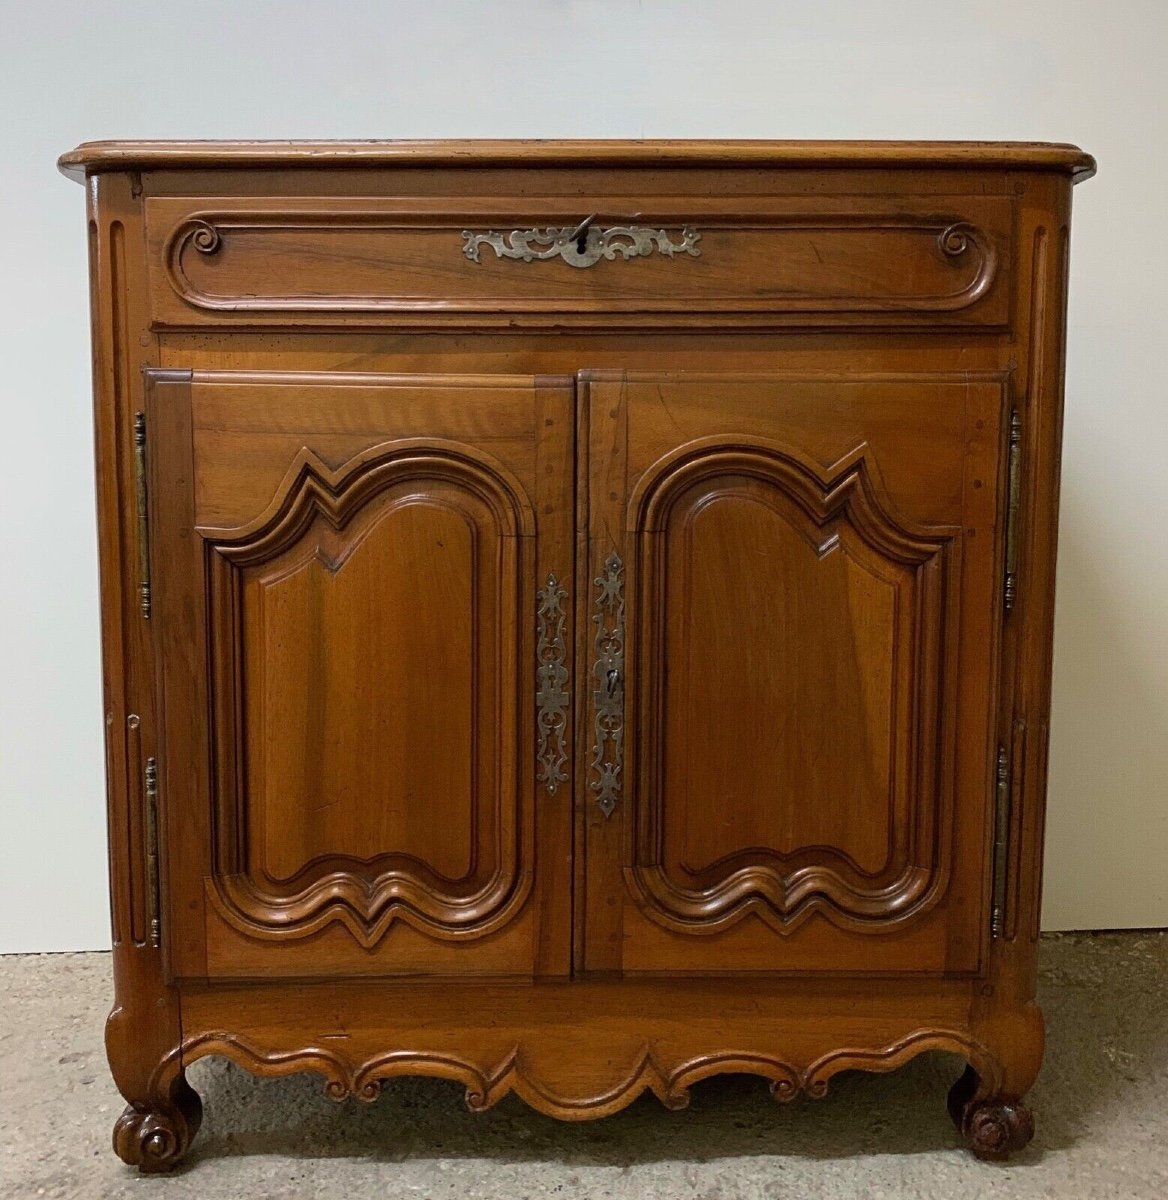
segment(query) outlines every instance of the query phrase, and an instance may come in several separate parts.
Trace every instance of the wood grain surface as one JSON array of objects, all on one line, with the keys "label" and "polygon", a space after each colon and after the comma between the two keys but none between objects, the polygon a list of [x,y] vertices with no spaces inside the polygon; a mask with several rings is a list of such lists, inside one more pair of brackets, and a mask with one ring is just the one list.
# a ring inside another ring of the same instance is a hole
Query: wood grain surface
[{"label": "wood grain surface", "polygon": [[[201,1109],[182,1072],[196,1057],[223,1053],[263,1076],[317,1069],[332,1095],[374,1099],[384,1078],[418,1072],[461,1081],[475,1110],[510,1092],[565,1120],[607,1115],[647,1089],[679,1108],[693,1082],[723,1070],[764,1075],[777,1098],[823,1093],[836,1070],[890,1070],[924,1050],[952,1050],[971,1066],[951,1094],[952,1115],[976,1154],[1003,1157],[1033,1132],[1023,1099],[1041,1064],[1044,1024],[1034,999],[1045,793],[1070,191],[1095,165],[1076,147],[1013,143],[89,143],[61,159],[66,173],[88,177],[115,999],[106,1035],[113,1076],[129,1104],[114,1133],[117,1153],[146,1170],[168,1170],[190,1145]],[[505,251],[542,229],[544,257],[466,248],[491,232]]]}]

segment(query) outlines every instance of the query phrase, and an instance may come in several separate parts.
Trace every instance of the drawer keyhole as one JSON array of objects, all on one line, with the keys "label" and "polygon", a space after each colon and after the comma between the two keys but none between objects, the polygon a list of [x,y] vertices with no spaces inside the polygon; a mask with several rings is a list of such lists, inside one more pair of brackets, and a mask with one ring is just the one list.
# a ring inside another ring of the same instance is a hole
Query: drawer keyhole
[{"label": "drawer keyhole", "polygon": [[587,240],[588,230],[592,222],[595,220],[596,214],[593,214],[583,219],[569,237],[569,240],[575,241],[576,250],[578,255],[582,256],[586,253],[587,247]]}]

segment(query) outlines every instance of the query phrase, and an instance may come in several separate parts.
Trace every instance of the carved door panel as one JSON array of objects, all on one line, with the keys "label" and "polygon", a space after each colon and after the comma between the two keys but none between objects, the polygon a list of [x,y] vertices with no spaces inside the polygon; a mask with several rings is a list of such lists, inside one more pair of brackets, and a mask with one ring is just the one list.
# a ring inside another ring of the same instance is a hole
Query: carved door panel
[{"label": "carved door panel", "polygon": [[570,955],[571,715],[565,684],[571,665],[573,507],[573,394],[567,379],[161,373],[153,376],[147,415],[152,546],[166,732],[160,760],[160,802],[166,850],[165,909],[197,918],[165,922],[171,974],[207,977],[341,973],[565,974]]},{"label": "carved door panel", "polygon": [[1006,392],[1002,378],[933,375],[816,377],[596,374],[582,384],[589,431],[589,560],[580,602],[588,623],[587,694],[581,693],[580,782],[586,837],[585,967],[591,971],[656,972],[806,970],[958,972],[976,970],[981,952],[992,775],[991,694],[1001,592],[998,537]]}]

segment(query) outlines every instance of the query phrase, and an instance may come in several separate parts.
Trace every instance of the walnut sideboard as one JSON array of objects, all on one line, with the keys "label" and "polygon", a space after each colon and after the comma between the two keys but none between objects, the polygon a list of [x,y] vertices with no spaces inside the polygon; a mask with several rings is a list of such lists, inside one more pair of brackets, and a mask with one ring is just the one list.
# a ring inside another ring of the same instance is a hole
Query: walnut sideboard
[{"label": "walnut sideboard", "polygon": [[1075,146],[1003,143],[609,142],[109,143],[85,144],[60,161],[88,189],[115,989],[106,1047],[127,1108],[113,1134],[121,1158],[152,1172],[172,1167],[195,1136],[202,1108],[183,1071],[203,1055],[225,1055],[262,1076],[319,1071],[330,1096],[375,1099],[387,1078],[418,1073],[461,1082],[475,1111],[514,1091],[538,1110],[569,1121],[608,1115],[649,1089],[670,1109],[685,1106],[692,1084],[720,1071],[761,1075],[777,1100],[823,1095],[838,1070],[890,1071],[925,1050],[956,1052],[969,1066],[950,1094],[950,1113],[975,1153],[1003,1157],[1033,1132],[1023,1099],[1041,1064],[1044,1019],[1034,1001],[1042,850],[1071,189],[1095,164]]}]

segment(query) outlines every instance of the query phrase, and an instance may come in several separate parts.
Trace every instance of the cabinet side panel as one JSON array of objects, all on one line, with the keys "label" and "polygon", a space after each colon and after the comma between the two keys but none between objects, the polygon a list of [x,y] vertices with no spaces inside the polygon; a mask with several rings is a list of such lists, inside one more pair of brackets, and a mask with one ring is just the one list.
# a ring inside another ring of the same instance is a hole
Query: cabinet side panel
[{"label": "cabinet side panel", "polygon": [[1016,304],[1019,322],[1016,406],[1021,422],[1019,509],[1017,521],[1017,574],[1013,603],[1004,623],[1001,701],[998,716],[998,740],[1008,774],[1009,817],[1006,843],[1005,904],[999,936],[992,942],[987,979],[976,1000],[973,1020],[977,1035],[999,1051],[1008,1071],[1002,1090],[1009,1096],[1023,1096],[1038,1073],[1043,1049],[1043,1022],[1035,1001],[1047,771],[1059,485],[1062,435],[1069,226],[1071,202],[1071,182],[1053,175],[1018,178],[1020,255]]},{"label": "cabinet side panel", "polygon": [[96,466],[102,627],[103,691],[106,740],[111,905],[115,999],[106,1030],[107,1051],[117,1087],[131,1103],[143,1104],[158,1094],[158,1072],[179,1043],[180,1031],[178,996],[165,982],[163,956],[153,922],[158,917],[150,872],[145,772],[156,752],[157,722],[153,684],[153,628],[141,605],[136,489],[135,418],[144,408],[142,368],[156,361],[156,343],[149,331],[140,190],[133,175],[109,174],[90,179],[88,199]]}]

